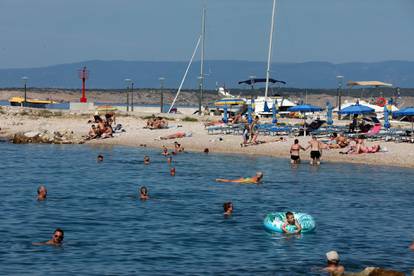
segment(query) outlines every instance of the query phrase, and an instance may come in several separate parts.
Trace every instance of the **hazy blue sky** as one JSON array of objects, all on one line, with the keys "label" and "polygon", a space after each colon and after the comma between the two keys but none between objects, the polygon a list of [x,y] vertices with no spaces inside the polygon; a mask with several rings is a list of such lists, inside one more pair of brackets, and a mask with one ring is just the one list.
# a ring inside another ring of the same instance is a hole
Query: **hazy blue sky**
[{"label": "hazy blue sky", "polygon": [[[270,24],[272,0],[35,0],[0,0],[0,68],[21,67],[32,67],[96,59],[107,60],[115,59],[130,60],[189,60],[200,31],[201,12],[202,2],[207,3],[207,17],[206,59],[230,59],[260,61],[266,61]],[[399,60],[414,60],[414,0],[278,0],[273,58],[273,62],[326,61],[335,62]]]}]

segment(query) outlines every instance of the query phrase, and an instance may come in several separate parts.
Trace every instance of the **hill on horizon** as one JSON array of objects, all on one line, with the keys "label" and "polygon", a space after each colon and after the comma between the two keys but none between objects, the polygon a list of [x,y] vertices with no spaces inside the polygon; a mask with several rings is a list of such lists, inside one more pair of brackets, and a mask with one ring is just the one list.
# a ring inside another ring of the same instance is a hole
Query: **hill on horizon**
[{"label": "hill on horizon", "polygon": [[[134,80],[135,88],[156,88],[160,87],[159,77],[165,77],[164,87],[175,88],[179,86],[188,62],[122,61],[118,60],[110,61],[93,60],[82,62],[34,68],[0,69],[0,88],[22,87],[21,77],[25,76],[29,77],[28,86],[42,88],[78,88],[82,85],[78,77],[78,71],[85,65],[91,73],[86,87],[98,89],[120,89],[126,86],[124,79],[129,78]],[[281,63],[272,63],[271,77],[280,80],[287,81],[286,87],[317,89],[337,88],[336,76],[341,75],[345,77],[344,82],[351,80],[376,80],[391,83],[396,87],[409,88],[414,87],[414,61],[386,61],[371,63],[347,63],[335,64],[327,62]],[[225,86],[229,88],[247,88],[248,86],[239,85],[238,81],[245,80],[252,76],[260,78],[265,78],[266,62],[261,62],[226,60],[210,60],[205,62],[205,89],[214,89],[218,86]],[[183,87],[187,89],[197,89],[200,61],[194,61],[191,67]],[[257,87],[264,86],[257,83]]]}]

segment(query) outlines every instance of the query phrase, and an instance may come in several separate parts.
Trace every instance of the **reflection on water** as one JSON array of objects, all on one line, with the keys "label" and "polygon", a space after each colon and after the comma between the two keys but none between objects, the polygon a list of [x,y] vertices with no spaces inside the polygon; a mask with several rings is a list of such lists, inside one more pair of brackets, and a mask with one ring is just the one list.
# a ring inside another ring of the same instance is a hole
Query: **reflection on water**
[{"label": "reflection on water", "polygon": [[[250,275],[321,275],[315,268],[325,264],[325,252],[337,249],[346,268],[355,271],[367,266],[382,266],[408,272],[413,268],[413,253],[407,249],[413,237],[414,189],[411,183],[414,171],[406,169],[374,167],[346,164],[323,164],[319,169],[303,163],[292,169],[288,160],[220,155],[201,155],[186,153],[174,157],[177,174],[171,178],[166,159],[155,150],[118,147],[62,146],[58,145],[16,145],[0,143],[2,156],[0,170],[0,274],[28,274],[32,275],[59,274],[171,275],[219,274]],[[267,212],[288,210],[311,213],[317,223],[316,233],[288,237],[267,233],[262,226],[262,221]],[[229,183],[215,183],[215,177],[234,178],[254,175],[259,169],[266,174],[262,185],[241,185]],[[32,246],[30,242],[48,240],[57,226],[65,229],[65,240],[62,248]],[[49,198],[44,202],[34,200],[38,184],[46,184]],[[222,203],[231,200],[234,206],[234,216],[228,219],[223,218]],[[145,202],[138,200],[138,188],[144,185],[149,189],[150,200]],[[151,156],[151,165],[143,165],[143,155]],[[96,163],[97,154],[105,155],[104,163]]]}]

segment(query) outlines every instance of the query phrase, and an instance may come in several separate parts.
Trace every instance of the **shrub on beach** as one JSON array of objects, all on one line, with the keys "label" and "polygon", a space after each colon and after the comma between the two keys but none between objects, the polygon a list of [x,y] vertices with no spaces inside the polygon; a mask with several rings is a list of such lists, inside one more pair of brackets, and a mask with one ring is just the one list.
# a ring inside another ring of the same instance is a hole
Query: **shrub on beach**
[{"label": "shrub on beach", "polygon": [[183,118],[182,121],[187,122],[198,122],[198,119],[191,117],[186,116],[186,117]]}]

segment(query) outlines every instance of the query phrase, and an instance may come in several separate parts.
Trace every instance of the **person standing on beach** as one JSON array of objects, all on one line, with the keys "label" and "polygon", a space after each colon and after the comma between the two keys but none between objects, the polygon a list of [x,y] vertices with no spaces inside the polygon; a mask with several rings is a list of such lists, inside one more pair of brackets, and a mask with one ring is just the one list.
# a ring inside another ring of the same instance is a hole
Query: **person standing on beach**
[{"label": "person standing on beach", "polygon": [[259,116],[256,116],[252,123],[250,125],[250,143],[255,144],[257,144],[257,139],[258,135],[257,126],[259,123]]},{"label": "person standing on beach", "polygon": [[299,140],[297,139],[295,139],[293,144],[290,149],[291,159],[291,164],[299,164],[300,162],[300,153],[299,155],[300,150],[305,150],[305,148],[304,148],[299,144]]},{"label": "person standing on beach", "polygon": [[40,185],[37,190],[37,200],[40,201],[46,200],[47,196],[47,190],[45,186],[44,185]]},{"label": "person standing on beach", "polygon": [[312,140],[310,141],[308,146],[305,150],[309,149],[310,147],[311,151],[310,154],[311,160],[310,164],[313,165],[320,165],[320,162],[321,152],[324,144],[317,140],[316,136],[312,136]]},{"label": "person standing on beach", "polygon": [[64,237],[64,232],[62,229],[58,228],[54,231],[54,233],[52,237],[53,238],[48,241],[44,242],[41,242],[33,243],[33,245],[50,245],[59,246],[62,244]]}]

